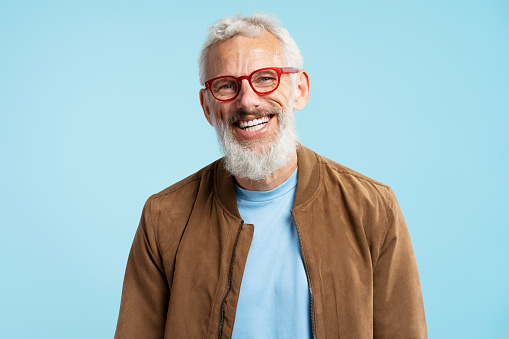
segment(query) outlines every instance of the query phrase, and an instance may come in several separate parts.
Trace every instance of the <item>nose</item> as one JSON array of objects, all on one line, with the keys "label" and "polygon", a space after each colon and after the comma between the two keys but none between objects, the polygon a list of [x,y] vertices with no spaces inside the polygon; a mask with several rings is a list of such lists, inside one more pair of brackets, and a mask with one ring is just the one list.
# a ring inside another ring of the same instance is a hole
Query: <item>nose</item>
[{"label": "nose", "polygon": [[240,91],[237,98],[237,108],[245,110],[247,113],[258,107],[260,103],[260,97],[253,89],[250,85],[247,79],[242,79],[241,84]]}]

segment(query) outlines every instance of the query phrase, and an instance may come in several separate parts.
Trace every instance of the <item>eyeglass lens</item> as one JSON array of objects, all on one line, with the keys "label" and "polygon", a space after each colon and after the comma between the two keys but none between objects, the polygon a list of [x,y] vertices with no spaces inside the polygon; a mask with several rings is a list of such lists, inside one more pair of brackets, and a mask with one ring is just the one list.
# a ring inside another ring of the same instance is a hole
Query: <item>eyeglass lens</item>
[{"label": "eyeglass lens", "polygon": [[[278,85],[279,80],[277,71],[269,69],[267,70],[261,70],[252,74],[250,80],[251,87],[260,94],[267,93],[274,90]],[[222,100],[226,100],[235,97],[240,89],[236,78],[230,77],[226,77],[224,78],[217,79],[211,83],[211,89],[215,97]]]}]

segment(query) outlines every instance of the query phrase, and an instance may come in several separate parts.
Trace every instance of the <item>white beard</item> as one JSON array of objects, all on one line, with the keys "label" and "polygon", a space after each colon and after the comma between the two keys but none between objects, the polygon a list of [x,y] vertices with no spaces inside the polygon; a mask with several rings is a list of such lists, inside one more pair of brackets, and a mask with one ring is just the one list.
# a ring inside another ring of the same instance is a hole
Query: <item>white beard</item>
[{"label": "white beard", "polygon": [[[266,111],[261,111],[257,114],[265,115],[268,113],[275,114],[273,119],[278,119],[278,130],[273,142],[264,140],[247,142],[240,142],[234,137],[231,126],[233,121],[240,119],[241,113],[233,115],[226,120],[216,119],[214,112],[210,109],[213,122],[216,131],[225,156],[225,168],[232,175],[236,177],[249,179],[258,181],[266,178],[279,169],[287,165],[294,156],[298,146],[298,138],[296,134],[294,123],[293,100],[293,94],[286,108],[280,110]],[[266,143],[261,150],[258,144],[260,143]]]}]

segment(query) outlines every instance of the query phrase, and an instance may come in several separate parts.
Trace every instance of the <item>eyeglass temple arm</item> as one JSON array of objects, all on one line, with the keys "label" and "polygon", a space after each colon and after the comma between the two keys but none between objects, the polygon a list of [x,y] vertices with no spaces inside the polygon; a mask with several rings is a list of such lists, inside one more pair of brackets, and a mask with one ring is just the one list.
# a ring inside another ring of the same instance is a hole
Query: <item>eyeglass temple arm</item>
[{"label": "eyeglass temple arm", "polygon": [[298,71],[298,69],[293,67],[283,67],[282,69],[281,67],[282,73],[297,73]]}]

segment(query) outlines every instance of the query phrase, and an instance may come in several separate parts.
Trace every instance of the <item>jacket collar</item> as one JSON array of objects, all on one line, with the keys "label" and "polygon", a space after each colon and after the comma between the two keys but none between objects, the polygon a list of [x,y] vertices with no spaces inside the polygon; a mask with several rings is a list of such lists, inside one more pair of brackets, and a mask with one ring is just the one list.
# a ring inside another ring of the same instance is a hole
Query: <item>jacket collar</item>
[{"label": "jacket collar", "polygon": [[[318,155],[311,150],[299,144],[297,152],[298,160],[298,179],[297,190],[294,204],[294,208],[307,202],[312,196],[317,189],[320,178],[320,173],[318,159]],[[236,199],[234,177],[228,173],[224,167],[224,160],[223,158],[215,163],[215,177],[214,188],[219,199],[226,209],[234,216],[241,218],[238,209]]]}]

